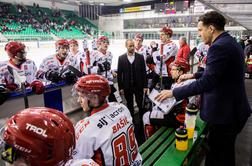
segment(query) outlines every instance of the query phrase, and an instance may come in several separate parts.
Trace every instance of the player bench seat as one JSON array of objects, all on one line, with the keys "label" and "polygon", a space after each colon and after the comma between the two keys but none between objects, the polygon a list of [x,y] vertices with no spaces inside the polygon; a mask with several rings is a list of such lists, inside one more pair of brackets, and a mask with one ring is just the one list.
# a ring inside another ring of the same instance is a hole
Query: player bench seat
[{"label": "player bench seat", "polygon": [[204,142],[205,135],[207,134],[207,127],[206,123],[201,120],[198,115],[196,122],[195,135],[194,139],[189,139],[189,143],[188,150],[183,152],[176,150],[175,143],[175,130],[174,128],[162,127],[151,137],[143,144],[141,145],[139,149],[143,159],[143,166],[151,165],[162,166],[167,166],[167,165],[171,166],[190,165],[194,165],[199,161],[195,160],[199,156],[197,156],[200,151],[201,147]]}]

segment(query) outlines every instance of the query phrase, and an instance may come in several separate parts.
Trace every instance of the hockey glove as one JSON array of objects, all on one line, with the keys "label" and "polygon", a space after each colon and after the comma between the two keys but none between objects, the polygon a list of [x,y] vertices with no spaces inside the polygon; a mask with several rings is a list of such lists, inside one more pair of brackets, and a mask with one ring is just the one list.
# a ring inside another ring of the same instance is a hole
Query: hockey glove
[{"label": "hockey glove", "polygon": [[100,72],[102,72],[109,71],[111,68],[111,64],[108,62],[104,62],[100,64],[98,64],[98,65]]},{"label": "hockey glove", "polygon": [[155,64],[152,56],[150,55],[146,57],[146,64]]},{"label": "hockey glove", "polygon": [[56,83],[62,80],[62,78],[60,76],[59,72],[58,72],[54,70],[48,70],[45,74],[45,78],[48,80]]},{"label": "hockey glove", "polygon": [[67,72],[66,74],[65,72],[65,76],[64,79],[67,84],[74,84],[77,80],[77,78],[75,74],[71,72]]},{"label": "hockey glove", "polygon": [[45,88],[44,87],[43,83],[40,81],[36,80],[32,82],[30,86],[32,87],[32,91],[37,94],[41,94],[44,93]]}]

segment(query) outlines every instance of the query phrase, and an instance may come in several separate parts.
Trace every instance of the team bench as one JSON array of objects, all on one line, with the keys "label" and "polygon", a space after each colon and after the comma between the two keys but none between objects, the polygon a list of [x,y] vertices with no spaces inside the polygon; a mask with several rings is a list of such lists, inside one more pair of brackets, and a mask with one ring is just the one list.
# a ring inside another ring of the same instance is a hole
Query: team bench
[{"label": "team bench", "polygon": [[196,132],[195,136],[193,139],[189,139],[189,143],[188,150],[186,151],[180,151],[176,150],[175,143],[175,129],[173,128],[162,127],[152,136],[143,144],[141,145],[139,149],[143,159],[143,166],[147,166],[151,165],[158,166],[168,166],[195,165],[200,161],[198,161],[199,157],[200,149],[203,149],[202,146],[204,143],[204,139],[207,133],[207,127],[206,123],[201,120],[198,115],[196,122],[196,129],[195,127]]}]

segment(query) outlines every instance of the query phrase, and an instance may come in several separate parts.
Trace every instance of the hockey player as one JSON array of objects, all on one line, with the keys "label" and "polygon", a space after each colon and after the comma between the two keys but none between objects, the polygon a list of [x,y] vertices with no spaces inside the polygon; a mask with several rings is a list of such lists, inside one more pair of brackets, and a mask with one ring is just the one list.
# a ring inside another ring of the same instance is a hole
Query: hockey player
[{"label": "hockey player", "polygon": [[144,56],[145,62],[148,55],[150,55],[150,48],[147,47],[149,46],[143,45],[143,39],[144,39],[142,34],[138,33],[137,33],[134,38],[135,50],[135,52],[139,54]]},{"label": "hockey player", "polygon": [[[185,99],[179,104],[178,104],[174,107],[172,109],[168,114],[163,113],[158,106],[154,106],[151,111],[146,112],[143,117],[144,129],[146,138],[149,138],[156,131],[154,126],[162,126],[177,127],[184,124],[185,116],[185,108],[189,100]],[[176,59],[171,65],[171,75],[174,80],[177,81],[182,74],[186,73],[190,70],[190,66],[187,61],[188,60],[182,59]],[[181,83],[176,83],[172,85],[172,89],[178,86],[182,86],[190,83],[193,80],[189,80]]]},{"label": "hockey player", "polygon": [[89,54],[88,50],[84,50],[84,52],[80,52],[79,50],[78,41],[74,39],[73,39],[69,41],[70,50],[70,54],[68,58],[72,63],[74,67],[83,73],[88,74],[88,72],[86,56],[87,52]]},{"label": "hockey player", "polygon": [[170,74],[169,67],[170,64],[174,61],[175,57],[177,54],[178,48],[177,46],[171,39],[173,32],[170,28],[166,27],[163,27],[160,31],[160,37],[161,43],[159,47],[159,50],[155,52],[152,54],[154,63],[156,64],[154,70],[157,75],[153,80],[154,84],[158,83],[159,82],[159,78],[162,78],[161,87],[163,89],[170,89],[171,85],[173,82],[173,80]]},{"label": "hockey player", "polygon": [[137,143],[135,137],[134,131],[134,127],[132,122],[132,118],[129,111],[126,106],[116,102],[108,103],[106,99],[110,92],[110,87],[108,81],[103,77],[99,75],[95,75],[91,74],[91,75],[84,76],[79,79],[75,86],[76,93],[79,95],[78,100],[82,107],[84,112],[89,112],[90,116],[78,122],[75,127],[76,135],[76,145],[75,154],[73,157],[74,159],[83,158],[91,158],[100,165],[106,165],[110,166],[113,165],[117,166],[124,165],[132,165],[136,166],[141,165],[142,158],[139,152]]},{"label": "hockey player", "polygon": [[[149,55],[150,57],[151,52],[151,48],[147,47],[149,46],[143,45],[143,40],[144,38],[142,34],[138,33],[137,33],[134,38],[135,52],[143,56],[145,61],[145,64],[147,64],[146,61],[148,57]],[[151,82],[150,73],[152,72],[150,68],[149,69],[148,65],[146,65],[146,71],[148,83],[149,86],[149,82]]]},{"label": "hockey player", "polygon": [[[0,69],[0,95],[1,95],[7,91],[13,91],[17,90],[21,87],[19,81],[18,83],[18,78],[14,78],[17,77],[12,73],[16,73],[21,77],[26,77],[25,83],[26,87],[31,87],[34,91],[36,94],[40,94],[44,92],[44,87],[43,83],[37,80],[36,79],[35,74],[37,70],[35,64],[32,60],[26,59],[26,47],[23,43],[17,42],[10,42],[6,44],[5,49],[10,59],[9,60],[2,63]],[[1,104],[5,101],[0,101]],[[7,98],[2,98],[0,97],[3,100]]]},{"label": "hockey player", "polygon": [[197,46],[197,50],[195,54],[195,57],[198,61],[198,71],[203,71],[206,65],[206,58],[209,47],[210,46],[203,43],[201,43]]},{"label": "hockey player", "polygon": [[150,92],[154,87],[155,87],[157,82],[159,82],[156,80],[159,80],[159,76],[155,73],[155,66],[156,64],[154,63],[153,56],[152,56],[154,52],[158,51],[158,43],[154,42],[156,41],[151,41],[150,46],[150,53],[151,54],[147,55],[146,59],[145,63],[146,61],[146,65],[147,67],[145,68],[148,68],[147,75],[146,74],[148,81],[148,86]]},{"label": "hockey player", "polygon": [[91,52],[90,57],[90,61],[91,73],[93,73],[101,75],[105,77],[109,82],[110,87],[111,89],[111,93],[108,98],[110,102],[115,101],[117,101],[117,99],[114,93],[117,91],[114,86],[113,83],[113,77],[117,76],[115,72],[111,70],[112,59],[113,57],[111,52],[109,50],[108,52],[109,40],[106,36],[100,36],[97,42],[98,46],[99,44],[98,50],[94,51]]},{"label": "hockey player", "polygon": [[[62,80],[61,74],[60,73],[69,65],[75,66],[74,65],[74,61],[73,59],[68,57],[69,53],[69,43],[67,40],[63,39],[59,40],[55,43],[57,53],[53,55],[51,55],[45,58],[40,65],[39,69],[36,75],[37,75],[37,77],[41,79],[46,80],[53,82],[58,82]],[[71,72],[66,73],[68,74],[64,74],[64,79],[65,81],[69,81],[69,83],[74,82],[76,78],[75,77]]]},{"label": "hockey player", "polygon": [[70,161],[65,165],[79,166],[83,164],[95,166],[95,162],[91,160],[83,160],[76,161],[70,160],[72,156],[73,151],[75,147],[75,135],[74,128],[71,122],[64,114],[59,111],[50,108],[40,107],[35,107],[33,108],[28,108],[19,112],[8,120],[5,126],[1,130],[0,140],[1,144],[0,151],[1,156],[4,161],[14,165],[25,166],[63,166],[67,161]]}]

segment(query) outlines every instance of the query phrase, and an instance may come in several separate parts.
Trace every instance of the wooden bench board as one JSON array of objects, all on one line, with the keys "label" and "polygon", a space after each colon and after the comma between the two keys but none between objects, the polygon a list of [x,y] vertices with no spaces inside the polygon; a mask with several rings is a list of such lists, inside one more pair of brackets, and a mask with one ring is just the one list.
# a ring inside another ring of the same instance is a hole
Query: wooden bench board
[{"label": "wooden bench board", "polygon": [[175,137],[174,133],[173,135],[174,131],[174,130],[170,132],[172,133],[168,133],[170,134],[166,136],[162,143],[162,144],[159,145],[159,146],[153,154],[153,151],[151,156],[147,158],[143,164],[143,166],[153,165],[156,161],[164,152],[173,142],[175,138]]},{"label": "wooden bench board", "polygon": [[151,163],[155,164],[154,163],[158,158],[158,157],[162,155],[162,153],[166,150],[170,143],[172,143],[173,139],[171,135],[174,133],[174,129],[165,127],[162,127],[151,137],[139,148],[141,150],[139,150],[142,156],[143,160],[142,166],[143,165],[150,165]]},{"label": "wooden bench board", "polygon": [[142,155],[143,153],[147,148],[148,150],[148,147],[156,141],[156,139],[160,137],[167,128],[166,127],[162,127],[156,132],[155,133],[155,134],[151,136],[148,140],[143,143],[145,144],[143,144],[139,147],[139,151]]},{"label": "wooden bench board", "polygon": [[148,150],[145,151],[142,155],[143,158],[147,158],[145,157],[152,155],[155,150],[155,153],[157,149],[162,148],[162,146],[161,146],[164,142],[167,138],[168,139],[173,132],[173,130],[171,129],[167,129],[154,143],[149,146]]}]

